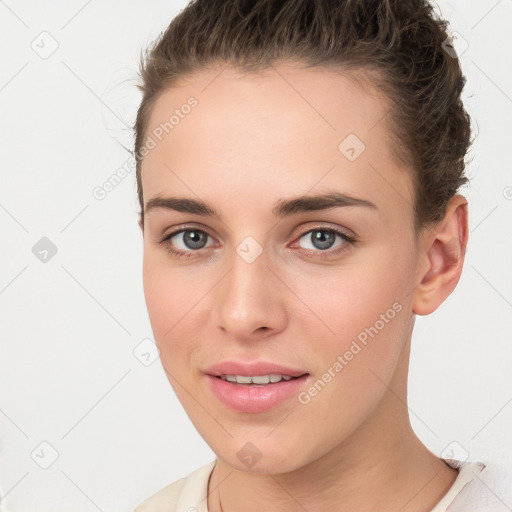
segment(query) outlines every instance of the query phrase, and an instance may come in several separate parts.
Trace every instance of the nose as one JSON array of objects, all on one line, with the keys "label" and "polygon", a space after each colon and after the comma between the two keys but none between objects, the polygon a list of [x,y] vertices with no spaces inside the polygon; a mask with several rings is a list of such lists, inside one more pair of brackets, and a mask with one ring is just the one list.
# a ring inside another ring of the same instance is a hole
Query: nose
[{"label": "nose", "polygon": [[248,341],[269,337],[285,328],[287,316],[284,287],[280,280],[276,278],[275,271],[270,266],[264,252],[251,262],[246,261],[238,254],[234,254],[232,267],[216,287],[213,299],[213,320],[217,327],[234,339],[241,341]]}]

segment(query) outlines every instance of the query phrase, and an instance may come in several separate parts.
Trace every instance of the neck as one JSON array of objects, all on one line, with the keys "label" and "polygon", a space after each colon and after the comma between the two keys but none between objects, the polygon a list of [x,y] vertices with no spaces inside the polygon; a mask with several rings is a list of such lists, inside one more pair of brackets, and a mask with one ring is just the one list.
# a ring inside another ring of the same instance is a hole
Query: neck
[{"label": "neck", "polygon": [[232,512],[238,510],[249,512],[265,510],[271,512],[285,510],[292,512],[327,510],[369,512],[377,510],[381,512],[426,512],[432,509],[451,487],[457,475],[457,471],[448,467],[443,461],[430,452],[416,436],[410,424],[406,399],[409,349],[405,348],[401,357],[408,360],[396,366],[407,370],[396,372],[378,406],[358,429],[335,448],[321,457],[302,467],[289,473],[269,474],[259,474],[237,470],[219,458],[209,480],[208,512]]}]

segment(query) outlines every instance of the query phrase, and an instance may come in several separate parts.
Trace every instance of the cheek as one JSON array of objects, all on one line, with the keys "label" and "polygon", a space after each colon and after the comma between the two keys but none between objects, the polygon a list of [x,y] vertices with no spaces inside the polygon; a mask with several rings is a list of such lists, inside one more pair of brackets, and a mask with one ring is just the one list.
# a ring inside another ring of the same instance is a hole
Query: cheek
[{"label": "cheek", "polygon": [[150,254],[144,256],[143,279],[145,300],[155,341],[160,351],[160,355],[164,368],[175,373],[178,369],[190,369],[190,355],[195,349],[194,335],[198,332],[190,325],[192,316],[197,327],[197,313],[201,308],[194,307],[208,291],[207,285],[191,279],[190,273],[178,268],[173,269],[160,263],[152,261]]},{"label": "cheek", "polygon": [[[373,254],[370,259],[330,272],[328,277],[315,276],[308,278],[303,275],[298,282],[297,295],[303,298],[314,315],[300,316],[299,327],[305,339],[315,340],[315,346],[305,347],[309,354],[314,347],[314,359],[315,377],[320,380],[317,387],[325,395],[316,405],[328,409],[332,403],[344,402],[346,407],[359,407],[361,412],[384,391],[382,381],[389,383],[410,328],[411,286],[414,260],[409,251],[404,250],[400,253],[395,249]],[[312,389],[304,401],[317,392]],[[318,337],[319,329],[326,334]]]},{"label": "cheek", "polygon": [[396,250],[388,250],[379,253],[375,251],[346,264],[340,263],[339,267],[309,275],[303,272],[299,275],[290,276],[298,296],[302,298],[313,314],[299,317],[302,321],[312,324],[320,320],[328,330],[323,330],[328,337],[345,341],[360,337],[364,340],[364,333],[376,324],[379,331],[389,330],[389,324],[396,323],[397,309],[405,309],[405,302],[410,299],[411,286],[413,274],[413,258],[403,250],[401,254]]},{"label": "cheek", "polygon": [[[293,443],[292,439],[297,436],[296,442],[310,446],[311,452],[320,453],[330,450],[341,439],[345,438],[362,424],[383,397],[397,367],[409,324],[406,305],[404,301],[406,293],[401,292],[398,280],[392,276],[373,270],[362,276],[357,276],[354,268],[350,278],[346,276],[335,279],[319,293],[315,294],[308,305],[320,316],[334,333],[315,338],[313,333],[318,331],[318,320],[314,317],[309,318],[298,328],[311,340],[315,339],[315,347],[309,346],[309,352],[313,359],[314,378],[298,398],[295,419],[300,422],[301,428],[288,430],[286,443]],[[317,436],[319,425],[322,425],[323,436]],[[382,279],[375,281],[377,272]]]}]

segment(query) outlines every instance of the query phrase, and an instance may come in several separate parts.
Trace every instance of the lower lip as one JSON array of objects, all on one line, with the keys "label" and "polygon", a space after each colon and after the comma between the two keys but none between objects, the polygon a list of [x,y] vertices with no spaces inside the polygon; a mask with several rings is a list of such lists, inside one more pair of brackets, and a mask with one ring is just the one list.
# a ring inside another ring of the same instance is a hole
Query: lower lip
[{"label": "lower lip", "polygon": [[259,413],[267,411],[277,406],[293,396],[297,396],[300,389],[309,375],[307,374],[300,377],[286,381],[283,380],[277,383],[272,383],[264,385],[251,384],[251,385],[232,383],[215,376],[207,375],[210,387],[215,396],[226,406],[239,412],[254,413]]}]

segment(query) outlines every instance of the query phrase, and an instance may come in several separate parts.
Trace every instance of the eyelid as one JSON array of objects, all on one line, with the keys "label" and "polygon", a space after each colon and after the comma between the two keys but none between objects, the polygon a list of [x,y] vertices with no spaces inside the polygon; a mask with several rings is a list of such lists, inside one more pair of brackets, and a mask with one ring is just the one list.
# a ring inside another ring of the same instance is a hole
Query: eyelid
[{"label": "eyelid", "polygon": [[184,224],[175,226],[168,232],[161,237],[160,242],[164,242],[171,237],[176,235],[184,231],[191,230],[195,230],[199,231],[204,232],[210,236],[210,237],[215,239],[215,236],[205,227],[192,224]]},{"label": "eyelid", "polygon": [[[311,221],[310,226],[303,229],[300,234],[294,235],[299,238],[310,231],[319,230],[330,230],[340,232],[350,240],[357,241],[357,237],[351,230],[330,224],[326,222],[318,221],[317,222]],[[211,237],[215,239],[215,237],[207,228],[193,224],[184,224],[173,227],[171,231],[162,236],[161,242],[183,231],[197,229],[198,231],[202,231],[206,233]]]},{"label": "eyelid", "polygon": [[318,222],[310,222],[311,226],[304,228],[298,236],[299,238],[312,231],[318,231],[322,230],[328,231],[332,231],[342,235],[348,239],[349,241],[356,242],[357,238],[355,234],[350,230],[346,228],[338,226],[333,225],[325,222],[320,221]]}]

